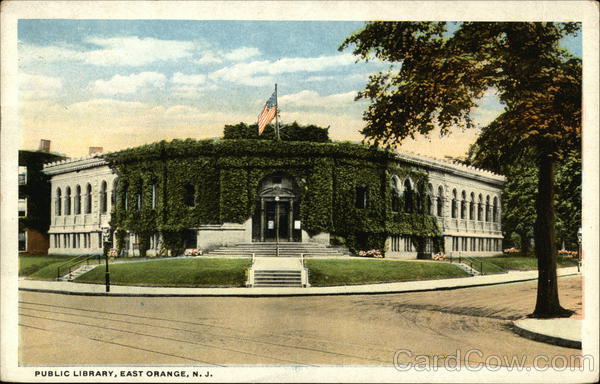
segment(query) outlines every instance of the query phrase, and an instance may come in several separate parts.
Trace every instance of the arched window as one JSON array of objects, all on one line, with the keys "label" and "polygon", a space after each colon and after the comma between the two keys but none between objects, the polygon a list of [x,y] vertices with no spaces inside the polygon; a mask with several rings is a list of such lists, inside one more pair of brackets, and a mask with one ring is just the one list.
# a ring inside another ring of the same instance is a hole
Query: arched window
[{"label": "arched window", "polygon": [[432,184],[428,184],[427,195],[426,193],[425,204],[425,213],[429,215],[433,215],[434,214],[433,209],[433,188]]},{"label": "arched window", "polygon": [[493,220],[494,222],[498,222],[499,221],[498,212],[498,198],[496,197],[494,197],[493,202]]},{"label": "arched window", "polygon": [[111,211],[114,212],[116,207],[117,198],[118,190],[118,178],[114,178],[113,183],[111,195]]},{"label": "arched window", "polygon": [[393,176],[391,182],[391,208],[393,212],[399,212],[400,210],[400,191],[399,180],[397,176]]},{"label": "arched window", "polygon": [[404,180],[404,203],[405,212],[412,213],[414,210],[413,193],[413,189],[411,183],[409,179]]},{"label": "arched window", "polygon": [[102,181],[101,185],[100,196],[100,212],[104,215],[107,211],[107,183],[106,181]]},{"label": "arched window", "polygon": [[475,196],[473,192],[470,195],[470,200],[469,215],[469,219],[471,220],[475,220]]},{"label": "arched window", "polygon": [[136,195],[136,209],[137,211],[141,211],[142,207],[143,187],[143,184],[141,183],[137,186]]},{"label": "arched window", "polygon": [[195,189],[193,185],[191,184],[186,184],[184,187],[184,200],[185,204],[189,207],[194,207],[195,205]]},{"label": "arched window", "polygon": [[490,199],[489,195],[487,196],[486,197],[485,214],[485,220],[486,222],[490,221]]},{"label": "arched window", "polygon": [[64,210],[65,210],[65,215],[71,215],[71,188],[67,186],[66,190]]},{"label": "arched window", "polygon": [[467,211],[466,213],[466,208],[467,200],[466,193],[463,189],[461,196],[461,212],[460,217],[461,219],[465,219],[466,217]]},{"label": "arched window", "polygon": [[437,216],[442,217],[443,215],[443,211],[444,199],[443,195],[444,193],[442,185],[441,187],[440,185],[438,189],[437,204]]},{"label": "arched window", "polygon": [[85,212],[86,214],[90,214],[92,211],[92,186],[88,183],[86,187],[86,203]]},{"label": "arched window", "polygon": [[57,188],[56,192],[55,205],[55,215],[57,216],[61,216],[62,214],[62,192],[60,188]]},{"label": "arched window", "polygon": [[477,220],[482,221],[483,219],[483,207],[482,196],[480,193],[478,197],[477,212]]},{"label": "arched window", "polygon": [[368,206],[368,190],[367,186],[363,184],[356,187],[356,196],[355,207],[361,209],[366,209]]},{"label": "arched window", "polygon": [[77,215],[81,214],[81,186],[77,184],[76,189],[74,201],[74,214]]},{"label": "arched window", "polygon": [[157,198],[156,193],[156,183],[153,183],[152,186],[151,206],[152,209],[155,209],[156,207]]},{"label": "arched window", "polygon": [[455,188],[452,192],[451,211],[451,216],[452,218],[456,218],[457,216],[457,192]]}]

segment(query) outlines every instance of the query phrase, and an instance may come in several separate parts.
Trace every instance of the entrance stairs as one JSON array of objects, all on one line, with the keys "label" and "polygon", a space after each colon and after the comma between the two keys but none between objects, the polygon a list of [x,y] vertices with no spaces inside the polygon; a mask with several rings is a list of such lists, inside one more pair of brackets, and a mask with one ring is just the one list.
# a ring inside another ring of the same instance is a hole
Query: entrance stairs
[{"label": "entrance stairs", "polygon": [[303,264],[303,259],[290,257],[285,258],[279,257],[261,257],[259,258],[253,258],[253,262],[248,272],[248,277],[247,286],[252,287],[308,287],[308,273]]},{"label": "entrance stairs", "polygon": [[279,244],[272,242],[257,242],[255,243],[244,243],[217,248],[209,252],[208,255],[213,256],[245,256],[254,254],[255,257],[299,257],[302,255],[312,257],[330,257],[349,256],[349,252],[347,248],[343,247],[332,247],[317,243],[289,242],[280,242]]},{"label": "entrance stairs", "polygon": [[99,264],[83,264],[83,265],[67,274],[60,277],[59,281],[71,281],[84,274],[97,267],[98,267]]}]

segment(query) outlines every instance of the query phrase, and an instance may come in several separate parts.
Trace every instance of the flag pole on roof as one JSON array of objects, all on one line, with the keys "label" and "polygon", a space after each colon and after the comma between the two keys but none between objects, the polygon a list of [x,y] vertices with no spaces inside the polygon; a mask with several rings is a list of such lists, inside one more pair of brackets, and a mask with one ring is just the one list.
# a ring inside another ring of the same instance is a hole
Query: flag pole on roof
[{"label": "flag pole on roof", "polygon": [[274,118],[276,119],[275,130],[277,140],[280,140],[279,129],[278,113],[277,96],[277,84],[275,84],[275,90],[271,96],[267,101],[262,111],[258,117],[258,134],[261,135],[266,127]]}]

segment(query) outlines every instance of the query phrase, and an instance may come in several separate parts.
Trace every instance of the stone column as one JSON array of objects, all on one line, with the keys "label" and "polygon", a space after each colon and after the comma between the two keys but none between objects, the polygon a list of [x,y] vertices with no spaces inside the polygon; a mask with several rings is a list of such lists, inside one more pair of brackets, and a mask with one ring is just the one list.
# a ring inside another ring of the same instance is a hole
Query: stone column
[{"label": "stone column", "polygon": [[261,198],[260,205],[260,238],[261,242],[264,242],[265,240],[264,227],[265,229],[265,203],[264,198]]}]

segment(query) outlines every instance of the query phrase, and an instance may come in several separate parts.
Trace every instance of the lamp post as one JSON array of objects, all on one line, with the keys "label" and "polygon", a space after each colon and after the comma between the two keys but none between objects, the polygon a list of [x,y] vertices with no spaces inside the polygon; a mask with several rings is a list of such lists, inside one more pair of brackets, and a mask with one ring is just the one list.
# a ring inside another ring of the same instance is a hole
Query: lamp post
[{"label": "lamp post", "polygon": [[578,269],[578,273],[580,271],[581,259],[581,253],[582,235],[582,228],[580,227],[577,232],[578,246],[578,261],[577,265]]},{"label": "lamp post", "polygon": [[106,293],[110,292],[110,280],[109,265],[108,246],[110,235],[111,230],[110,229],[110,225],[106,224],[102,224],[103,244],[103,252],[105,259],[105,281]]}]

